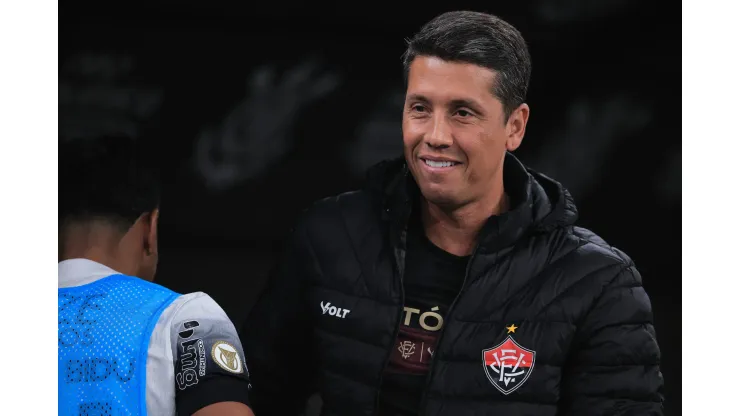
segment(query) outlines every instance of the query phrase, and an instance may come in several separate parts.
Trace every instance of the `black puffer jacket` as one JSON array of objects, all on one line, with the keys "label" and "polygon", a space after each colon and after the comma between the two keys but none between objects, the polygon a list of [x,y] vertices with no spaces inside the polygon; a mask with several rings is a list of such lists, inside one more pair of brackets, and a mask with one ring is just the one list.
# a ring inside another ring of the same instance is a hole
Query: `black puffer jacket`
[{"label": "black puffer jacket", "polygon": [[[590,231],[573,226],[577,213],[571,197],[560,184],[523,166],[516,158],[507,154],[504,177],[506,190],[523,202],[504,215],[489,219],[469,264],[463,288],[447,314],[431,367],[420,415],[662,415],[662,379],[649,299],[642,287],[640,275],[629,258]],[[256,415],[299,415],[309,394],[317,391],[323,397],[323,415],[373,415],[376,409],[381,381],[403,314],[403,288],[405,230],[413,199],[418,191],[402,160],[375,166],[366,189],[322,200],[309,209],[297,225],[269,287],[251,313],[243,330],[243,343],[253,386],[253,398]],[[512,336],[518,345],[534,352],[535,362],[526,381],[516,390],[505,395],[494,386],[495,376],[483,364],[483,351],[499,346],[507,339],[511,323],[518,327]]]}]

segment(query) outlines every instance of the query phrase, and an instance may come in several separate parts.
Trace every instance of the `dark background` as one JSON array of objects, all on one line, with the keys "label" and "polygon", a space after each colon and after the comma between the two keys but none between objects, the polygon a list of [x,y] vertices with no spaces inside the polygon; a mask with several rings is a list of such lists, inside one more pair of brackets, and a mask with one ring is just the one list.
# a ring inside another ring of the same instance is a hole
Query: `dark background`
[{"label": "dark background", "polygon": [[[149,139],[166,173],[161,222],[161,260],[158,282],[180,292],[203,291],[211,295],[239,326],[259,293],[280,243],[298,213],[316,199],[357,187],[367,166],[401,151],[400,125],[403,88],[400,58],[408,38],[426,21],[449,8],[414,2],[377,6],[349,2],[321,7],[272,2],[246,6],[236,2],[213,1],[200,3],[172,2],[143,5],[132,3],[78,3],[60,7],[59,126],[61,135],[91,136],[103,132],[139,134],[157,132]],[[532,111],[525,141],[516,154],[525,163],[563,182],[572,191],[580,211],[580,222],[626,252],[636,261],[653,304],[666,384],[666,415],[680,415],[681,363],[680,322],[681,234],[680,19],[655,3],[634,0],[542,1],[459,3],[454,8],[493,12],[516,26],[528,41],[534,62],[528,102]]]}]

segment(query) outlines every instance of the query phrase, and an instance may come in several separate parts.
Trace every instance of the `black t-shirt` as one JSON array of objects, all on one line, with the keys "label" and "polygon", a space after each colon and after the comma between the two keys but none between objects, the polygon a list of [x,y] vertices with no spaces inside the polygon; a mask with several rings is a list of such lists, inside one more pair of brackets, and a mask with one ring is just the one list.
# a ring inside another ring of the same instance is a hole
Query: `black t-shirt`
[{"label": "black t-shirt", "polygon": [[469,256],[463,257],[456,256],[437,247],[425,236],[418,211],[412,216],[407,239],[406,268],[404,275],[405,302],[400,329],[388,365],[385,370],[380,394],[380,416],[402,416],[418,414],[429,368],[438,337],[441,333],[447,311],[462,287]]}]

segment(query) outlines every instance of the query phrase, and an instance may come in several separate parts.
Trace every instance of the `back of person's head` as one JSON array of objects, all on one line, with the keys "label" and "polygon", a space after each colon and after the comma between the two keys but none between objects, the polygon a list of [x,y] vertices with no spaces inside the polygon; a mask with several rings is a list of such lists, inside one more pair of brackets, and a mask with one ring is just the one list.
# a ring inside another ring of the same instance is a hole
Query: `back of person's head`
[{"label": "back of person's head", "polygon": [[403,56],[404,76],[408,77],[410,66],[413,60],[418,56],[436,57],[448,61],[474,64],[494,71],[497,75],[492,92],[503,104],[506,120],[515,108],[525,101],[531,73],[531,60],[527,45],[520,32],[507,22],[493,15],[479,12],[465,11],[454,11],[441,14],[424,25],[416,35],[408,41],[407,49]]},{"label": "back of person's head", "polygon": [[132,274],[149,280],[153,278],[157,262],[157,229],[160,186],[153,158],[145,145],[129,137],[104,136],[95,138],[75,139],[59,138],[59,242],[60,260],[79,257],[114,264],[105,264],[123,273]]}]

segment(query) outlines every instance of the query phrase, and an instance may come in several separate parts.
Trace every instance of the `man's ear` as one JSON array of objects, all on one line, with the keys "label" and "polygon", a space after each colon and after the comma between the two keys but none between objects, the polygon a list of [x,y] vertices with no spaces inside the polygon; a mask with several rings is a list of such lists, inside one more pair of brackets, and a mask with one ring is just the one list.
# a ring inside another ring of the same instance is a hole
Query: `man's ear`
[{"label": "man's ear", "polygon": [[526,103],[521,103],[511,114],[508,119],[506,128],[507,132],[506,147],[509,152],[516,150],[521,144],[523,140],[529,116],[530,110]]},{"label": "man's ear", "polygon": [[144,239],[144,247],[147,255],[158,255],[158,229],[159,209],[155,208],[151,213],[142,215],[143,219],[147,227]]}]

